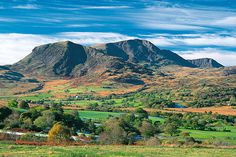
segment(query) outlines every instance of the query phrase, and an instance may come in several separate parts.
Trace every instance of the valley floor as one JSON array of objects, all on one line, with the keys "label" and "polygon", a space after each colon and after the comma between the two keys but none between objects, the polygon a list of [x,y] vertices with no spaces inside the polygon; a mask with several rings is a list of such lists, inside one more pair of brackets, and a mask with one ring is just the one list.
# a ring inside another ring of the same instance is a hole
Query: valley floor
[{"label": "valley floor", "polygon": [[41,156],[39,157],[46,156],[55,157],[59,156],[68,157],[108,157],[113,156],[113,157],[117,156],[138,157],[167,157],[172,156],[170,157],[176,156],[187,157],[191,156],[192,157],[200,157],[198,156],[207,157],[236,157],[236,149],[224,148],[226,149],[220,148],[187,148],[171,147],[137,146],[121,146],[117,145],[113,146],[100,146],[96,145],[92,146],[70,146],[66,147],[58,146],[33,146],[19,145],[11,144],[3,142],[0,142],[0,156],[19,157],[28,157],[32,156],[36,157]]}]

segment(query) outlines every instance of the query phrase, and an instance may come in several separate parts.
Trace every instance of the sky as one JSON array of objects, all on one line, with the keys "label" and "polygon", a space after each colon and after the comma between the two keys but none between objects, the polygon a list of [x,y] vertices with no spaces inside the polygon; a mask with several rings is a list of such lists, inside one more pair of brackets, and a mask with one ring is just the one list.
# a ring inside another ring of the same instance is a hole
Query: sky
[{"label": "sky", "polygon": [[23,58],[30,53],[34,47],[43,44],[66,40],[69,40],[79,44],[90,45],[132,39],[136,38],[149,40],[161,49],[169,49],[187,59],[204,58],[206,57],[214,59],[226,66],[236,65],[236,0],[0,0],[0,65],[11,64],[16,62]]}]

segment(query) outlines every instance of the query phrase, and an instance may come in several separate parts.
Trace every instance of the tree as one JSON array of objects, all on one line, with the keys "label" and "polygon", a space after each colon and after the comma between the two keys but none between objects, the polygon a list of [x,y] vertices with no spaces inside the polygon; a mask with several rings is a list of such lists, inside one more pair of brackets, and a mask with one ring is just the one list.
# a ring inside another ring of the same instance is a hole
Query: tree
[{"label": "tree", "polygon": [[141,133],[143,137],[148,138],[152,136],[154,136],[154,135],[156,131],[156,130],[150,121],[148,121],[144,120],[141,125],[140,129],[139,130]]},{"label": "tree", "polygon": [[11,107],[16,108],[18,104],[17,100],[15,99],[8,101],[8,107]]},{"label": "tree", "polygon": [[122,128],[120,119],[118,118],[111,118],[107,120],[104,125],[104,129],[102,133],[100,135],[100,142],[104,144],[127,144],[129,143],[128,139],[133,139],[129,137],[127,132]]},{"label": "tree", "polygon": [[10,108],[3,106],[5,107],[0,107],[0,122],[1,122],[6,118],[12,113],[12,110]]},{"label": "tree", "polygon": [[142,108],[137,108],[135,111],[135,115],[139,118],[141,119],[148,118],[148,116],[149,116],[147,111],[146,111]]},{"label": "tree", "polygon": [[55,112],[54,112],[50,110],[47,110],[42,112],[42,116],[38,117],[34,122],[34,125],[40,129],[46,131],[47,131],[52,127],[56,120],[55,121],[56,117]]},{"label": "tree", "polygon": [[29,107],[28,102],[27,102],[23,100],[19,102],[21,103],[18,104],[18,108],[25,109],[29,109]]},{"label": "tree", "polygon": [[13,113],[12,114],[8,116],[9,117],[5,119],[4,122],[5,128],[9,129],[12,128],[19,128],[21,126],[21,122],[19,120],[20,116],[19,113],[15,112]]},{"label": "tree", "polygon": [[53,142],[65,142],[69,141],[71,136],[70,129],[67,127],[58,122],[59,123],[54,124],[52,128],[50,130],[48,134],[48,141]]},{"label": "tree", "polygon": [[74,133],[83,127],[84,123],[83,122],[80,118],[78,112],[76,111],[77,112],[73,112],[69,114],[67,113],[63,114],[63,118],[62,120],[64,124],[66,124],[67,127],[72,128],[72,129],[74,132]]},{"label": "tree", "polygon": [[179,131],[177,125],[173,123],[168,123],[167,124],[166,123],[164,127],[164,131],[167,135],[168,134],[172,136],[179,133]]}]

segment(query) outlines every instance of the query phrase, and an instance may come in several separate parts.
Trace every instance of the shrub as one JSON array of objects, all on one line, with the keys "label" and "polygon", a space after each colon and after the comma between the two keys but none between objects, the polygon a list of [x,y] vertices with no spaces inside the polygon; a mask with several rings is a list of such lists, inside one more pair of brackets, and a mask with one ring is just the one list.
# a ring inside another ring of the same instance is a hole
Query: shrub
[{"label": "shrub", "polygon": [[149,138],[146,142],[145,140],[145,145],[150,146],[156,146],[161,145],[161,140],[156,137],[153,137]]},{"label": "shrub", "polygon": [[181,134],[180,135],[184,137],[189,137],[190,135],[190,133],[188,132],[181,132]]},{"label": "shrub", "polygon": [[28,133],[23,135],[20,137],[20,140],[24,141],[37,142],[45,142],[46,141],[45,137],[40,137],[36,136],[32,133]]},{"label": "shrub", "polygon": [[196,142],[194,138],[192,137],[186,137],[185,140],[185,144],[190,145],[192,145]]}]

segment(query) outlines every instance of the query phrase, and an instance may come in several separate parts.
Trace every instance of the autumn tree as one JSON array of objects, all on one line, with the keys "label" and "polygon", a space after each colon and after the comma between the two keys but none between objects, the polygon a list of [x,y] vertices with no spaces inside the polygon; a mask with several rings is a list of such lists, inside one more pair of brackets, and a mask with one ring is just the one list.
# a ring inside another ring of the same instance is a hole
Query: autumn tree
[{"label": "autumn tree", "polygon": [[48,134],[48,141],[53,142],[65,142],[70,140],[71,135],[70,130],[69,128],[65,126],[60,123],[55,123],[57,124],[54,124],[52,128],[50,130]]}]

